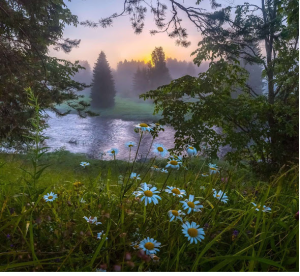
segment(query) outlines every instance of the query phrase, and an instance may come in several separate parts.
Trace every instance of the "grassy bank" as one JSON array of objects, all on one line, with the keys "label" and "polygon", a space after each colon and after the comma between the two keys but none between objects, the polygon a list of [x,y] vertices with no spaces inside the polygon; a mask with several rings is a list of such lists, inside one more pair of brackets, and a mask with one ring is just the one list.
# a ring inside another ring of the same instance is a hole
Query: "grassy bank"
[{"label": "grassy bank", "polygon": [[[187,169],[172,170],[168,168],[168,173],[151,170],[151,166],[165,167],[168,159],[154,160],[144,163],[128,163],[124,161],[115,161],[87,160],[84,155],[75,155],[67,152],[59,151],[44,156],[39,162],[52,165],[47,167],[33,187],[31,178],[25,171],[34,172],[28,156],[0,154],[0,271],[94,271],[98,270],[119,271],[299,271],[298,222],[295,218],[299,203],[298,188],[298,166],[277,175],[267,182],[263,182],[245,169],[237,170],[224,163],[218,163],[217,173],[211,173],[206,160],[199,157],[189,158],[183,162]],[[152,202],[146,206],[142,196],[131,195],[144,182],[156,186],[161,198],[155,206]],[[182,231],[182,225],[187,222],[195,222],[204,232],[204,238],[192,245]],[[161,244],[155,254],[150,256],[138,248],[146,237],[152,238]],[[193,194],[203,207],[197,212],[184,210],[182,200],[188,199]],[[181,219],[170,222],[169,210],[181,210],[185,212]],[[171,193],[166,192],[167,186],[174,186],[187,193],[181,198]],[[46,202],[43,197],[52,191],[58,197],[53,201]],[[256,210],[252,202],[262,206],[271,207],[270,211],[265,212],[263,207]],[[87,222],[84,217],[97,217],[98,224]],[[138,173],[142,179],[136,180],[129,178],[131,172]],[[223,191],[227,194],[221,197],[214,196],[214,189]],[[80,166],[81,161],[87,161],[91,165],[84,167]],[[226,195],[229,201],[223,202]]]},{"label": "grassy bank", "polygon": [[[128,98],[124,98],[116,95],[115,100],[115,104],[114,108],[106,109],[90,109],[94,112],[98,113],[103,118],[110,118],[128,120],[146,120],[150,119],[155,120],[161,119],[159,115],[153,115],[154,107],[152,103],[141,101],[143,100],[135,100]],[[65,112],[66,110],[71,109],[65,103],[61,105],[57,106],[58,109]],[[86,94],[85,97],[80,99],[90,103],[90,97]]]}]

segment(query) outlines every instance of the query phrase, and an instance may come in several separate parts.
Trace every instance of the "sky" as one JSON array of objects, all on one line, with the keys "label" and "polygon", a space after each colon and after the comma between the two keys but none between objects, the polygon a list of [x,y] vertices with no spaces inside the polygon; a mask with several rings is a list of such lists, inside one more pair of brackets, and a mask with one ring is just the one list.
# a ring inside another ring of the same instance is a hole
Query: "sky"
[{"label": "sky", "polygon": [[[63,37],[73,39],[82,39],[78,48],[74,48],[71,52],[67,54],[62,51],[58,52],[50,48],[50,55],[73,62],[77,60],[87,60],[92,68],[102,50],[104,51],[112,68],[116,69],[117,63],[126,59],[131,61],[131,59],[148,61],[151,57],[151,53],[155,47],[162,46],[167,57],[177,58],[177,60],[182,60],[193,61],[191,54],[197,47],[197,43],[201,40],[201,36],[195,27],[183,13],[180,13],[183,20],[182,24],[187,30],[189,35],[188,39],[192,44],[187,48],[181,47],[175,45],[175,39],[170,39],[166,33],[150,35],[150,30],[156,29],[151,12],[147,11],[144,29],[142,33],[138,35],[134,34],[129,17],[120,17],[114,20],[112,27],[104,28],[91,28],[78,25],[77,27],[66,25]],[[72,2],[64,1],[73,14],[78,16],[78,22],[88,20],[97,21],[110,15],[116,12],[121,12],[123,7],[123,0],[73,0]],[[195,6],[195,0],[178,0],[186,6]],[[210,5],[208,0],[204,0],[199,7],[210,10]],[[233,0],[218,0],[223,7],[233,3]],[[161,0],[168,4],[169,0]]]}]

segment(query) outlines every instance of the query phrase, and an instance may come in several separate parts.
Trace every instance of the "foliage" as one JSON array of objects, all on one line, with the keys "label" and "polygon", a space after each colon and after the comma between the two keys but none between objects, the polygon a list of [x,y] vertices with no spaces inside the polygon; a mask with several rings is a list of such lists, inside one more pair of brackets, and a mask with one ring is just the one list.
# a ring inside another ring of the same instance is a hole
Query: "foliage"
[{"label": "foliage", "polygon": [[[210,66],[206,73],[199,74],[199,78],[184,77],[143,95],[144,99],[153,99],[157,110],[161,110],[163,117],[162,123],[168,123],[175,127],[176,133],[176,149],[180,151],[185,143],[192,143],[197,147],[202,143],[208,143],[212,149],[213,156],[215,156],[219,145],[230,145],[233,151],[228,154],[228,160],[235,162],[244,159],[248,160],[254,168],[267,174],[278,169],[289,162],[296,162],[298,155],[298,61],[298,33],[294,32],[295,23],[285,24],[285,18],[288,13],[288,9],[282,8],[290,4],[273,1],[269,1],[260,6],[248,3],[234,7],[227,7],[211,14],[209,22],[210,26],[203,30],[203,40],[198,44],[199,48],[192,54],[196,55],[194,62],[199,65],[204,60],[210,60]],[[262,75],[267,84],[267,91],[265,95],[259,96],[259,92],[247,83],[248,73],[239,65],[241,60],[248,63],[264,66]],[[237,91],[244,92],[236,99],[231,98],[231,93]],[[258,46],[263,40],[265,47],[262,52]],[[211,127],[219,127],[223,131],[216,133]],[[236,14],[232,20],[231,16],[233,10]],[[203,15],[199,15],[198,20],[203,20]],[[194,13],[194,9],[190,9],[190,14]],[[194,16],[192,20],[196,25]],[[291,33],[287,34],[291,28]]]},{"label": "foliage", "polygon": [[109,64],[108,63],[105,53],[102,50],[98,58],[93,71],[93,79],[91,91],[91,106],[94,108],[110,108],[114,106],[114,98],[116,93],[115,88],[114,82]]},{"label": "foliage", "polygon": [[77,109],[80,116],[84,117],[88,114],[93,114],[85,111],[88,105],[80,101],[76,106],[72,102],[80,97],[73,92],[86,88],[85,86],[71,79],[70,77],[83,68],[76,62],[74,63],[48,56],[48,47],[67,52],[79,45],[80,41],[62,38],[64,28],[66,24],[76,26],[78,22],[77,16],[73,16],[62,0],[52,1],[48,0],[18,1],[5,0],[0,2],[0,74],[1,78],[0,91],[0,142],[6,146],[21,146],[26,142],[26,138],[32,129],[29,119],[34,115],[33,110],[27,108],[27,95],[24,90],[27,86],[32,88],[41,100],[40,105],[43,109],[48,108],[53,110],[59,115],[65,115],[55,110],[55,105],[65,101],[69,102],[69,109]]}]

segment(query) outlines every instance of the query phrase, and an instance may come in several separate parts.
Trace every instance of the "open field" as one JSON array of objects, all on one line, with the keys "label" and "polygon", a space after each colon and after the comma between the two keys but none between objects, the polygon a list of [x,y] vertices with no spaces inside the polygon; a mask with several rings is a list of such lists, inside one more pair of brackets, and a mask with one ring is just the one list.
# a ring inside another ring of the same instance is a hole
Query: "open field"
[{"label": "open field", "polygon": [[[115,100],[115,104],[114,108],[108,109],[90,109],[94,112],[98,113],[103,118],[109,118],[118,119],[120,118],[124,120],[144,120],[151,119],[156,120],[160,119],[160,115],[153,115],[154,107],[152,103],[142,101],[144,100],[136,101],[129,98],[124,98],[116,95]],[[60,110],[63,111],[70,109],[67,104],[63,104],[56,107]],[[85,97],[80,99],[85,101],[89,103],[90,99],[89,95],[85,95]],[[76,113],[75,111],[71,113]]]},{"label": "open field", "polygon": [[[151,166],[165,167],[168,159],[152,160],[145,163],[137,162],[88,160],[82,155],[76,155],[61,151],[43,155],[39,162],[50,165],[35,182],[24,170],[33,173],[33,168],[27,156],[0,154],[0,271],[97,271],[101,270],[114,271],[299,271],[298,255],[299,249],[298,222],[295,218],[299,203],[298,188],[298,166],[277,175],[268,182],[264,182],[250,173],[247,169],[236,169],[223,162],[218,163],[218,172],[211,175],[207,162],[199,157],[188,158],[184,163],[187,169],[171,170],[167,173],[151,170]],[[182,231],[182,224],[195,222],[204,232],[199,242],[191,244]],[[155,206],[152,202],[146,206],[142,197],[145,193],[137,188],[145,182],[156,187],[160,198]],[[137,247],[143,248],[143,240],[149,237],[160,243],[154,255],[147,255]],[[188,199],[191,194],[195,196],[194,202],[200,200],[200,212],[188,211],[181,201]],[[170,222],[169,210],[181,210],[186,214]],[[167,186],[172,186],[185,191],[182,198],[175,194],[166,192]],[[46,202],[44,196],[51,192],[58,196],[55,200]],[[142,179],[136,180],[129,178],[131,172],[138,173]],[[215,195],[213,189],[225,192],[221,198]],[[91,164],[83,168],[79,165],[84,160]],[[135,191],[141,191],[142,195],[136,197],[131,194]],[[262,207],[257,211],[252,202]],[[83,217],[90,218],[90,223]],[[98,221],[92,221],[96,216]]]}]

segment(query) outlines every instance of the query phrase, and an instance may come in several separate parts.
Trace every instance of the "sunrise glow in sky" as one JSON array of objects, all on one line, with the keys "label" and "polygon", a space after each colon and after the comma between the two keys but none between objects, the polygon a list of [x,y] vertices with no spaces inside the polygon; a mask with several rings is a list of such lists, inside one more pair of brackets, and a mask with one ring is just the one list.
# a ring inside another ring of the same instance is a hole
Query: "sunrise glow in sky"
[{"label": "sunrise glow in sky", "polygon": [[[183,60],[192,61],[191,53],[197,48],[197,43],[201,40],[201,36],[195,27],[182,12],[179,13],[183,19],[182,26],[188,30],[189,38],[191,45],[187,48],[180,47],[175,45],[175,39],[170,39],[166,33],[150,35],[149,31],[156,28],[153,20],[153,16],[148,9],[143,32],[138,35],[134,34],[129,17],[120,17],[114,20],[112,27],[104,28],[90,28],[79,25],[77,27],[71,26],[66,26],[64,33],[64,38],[77,39],[81,39],[80,47],[74,49],[68,54],[50,49],[50,55],[51,55],[74,62],[76,60],[87,60],[92,67],[96,61],[100,52],[104,51],[112,68],[116,68],[117,63],[125,59],[130,60],[132,59],[148,61],[151,57],[151,53],[155,47],[162,46],[167,57],[177,58],[179,60]],[[73,0],[72,2],[64,1],[72,13],[78,16],[79,21],[83,21],[88,20],[97,21],[110,15],[116,12],[119,13],[122,11],[124,0]],[[178,0],[186,6],[195,6],[195,0]],[[211,10],[209,0],[204,0],[199,7]],[[223,7],[233,4],[234,1],[228,0],[219,0]],[[167,4],[169,4],[169,0],[162,0]],[[245,2],[239,0],[238,2]]]}]

